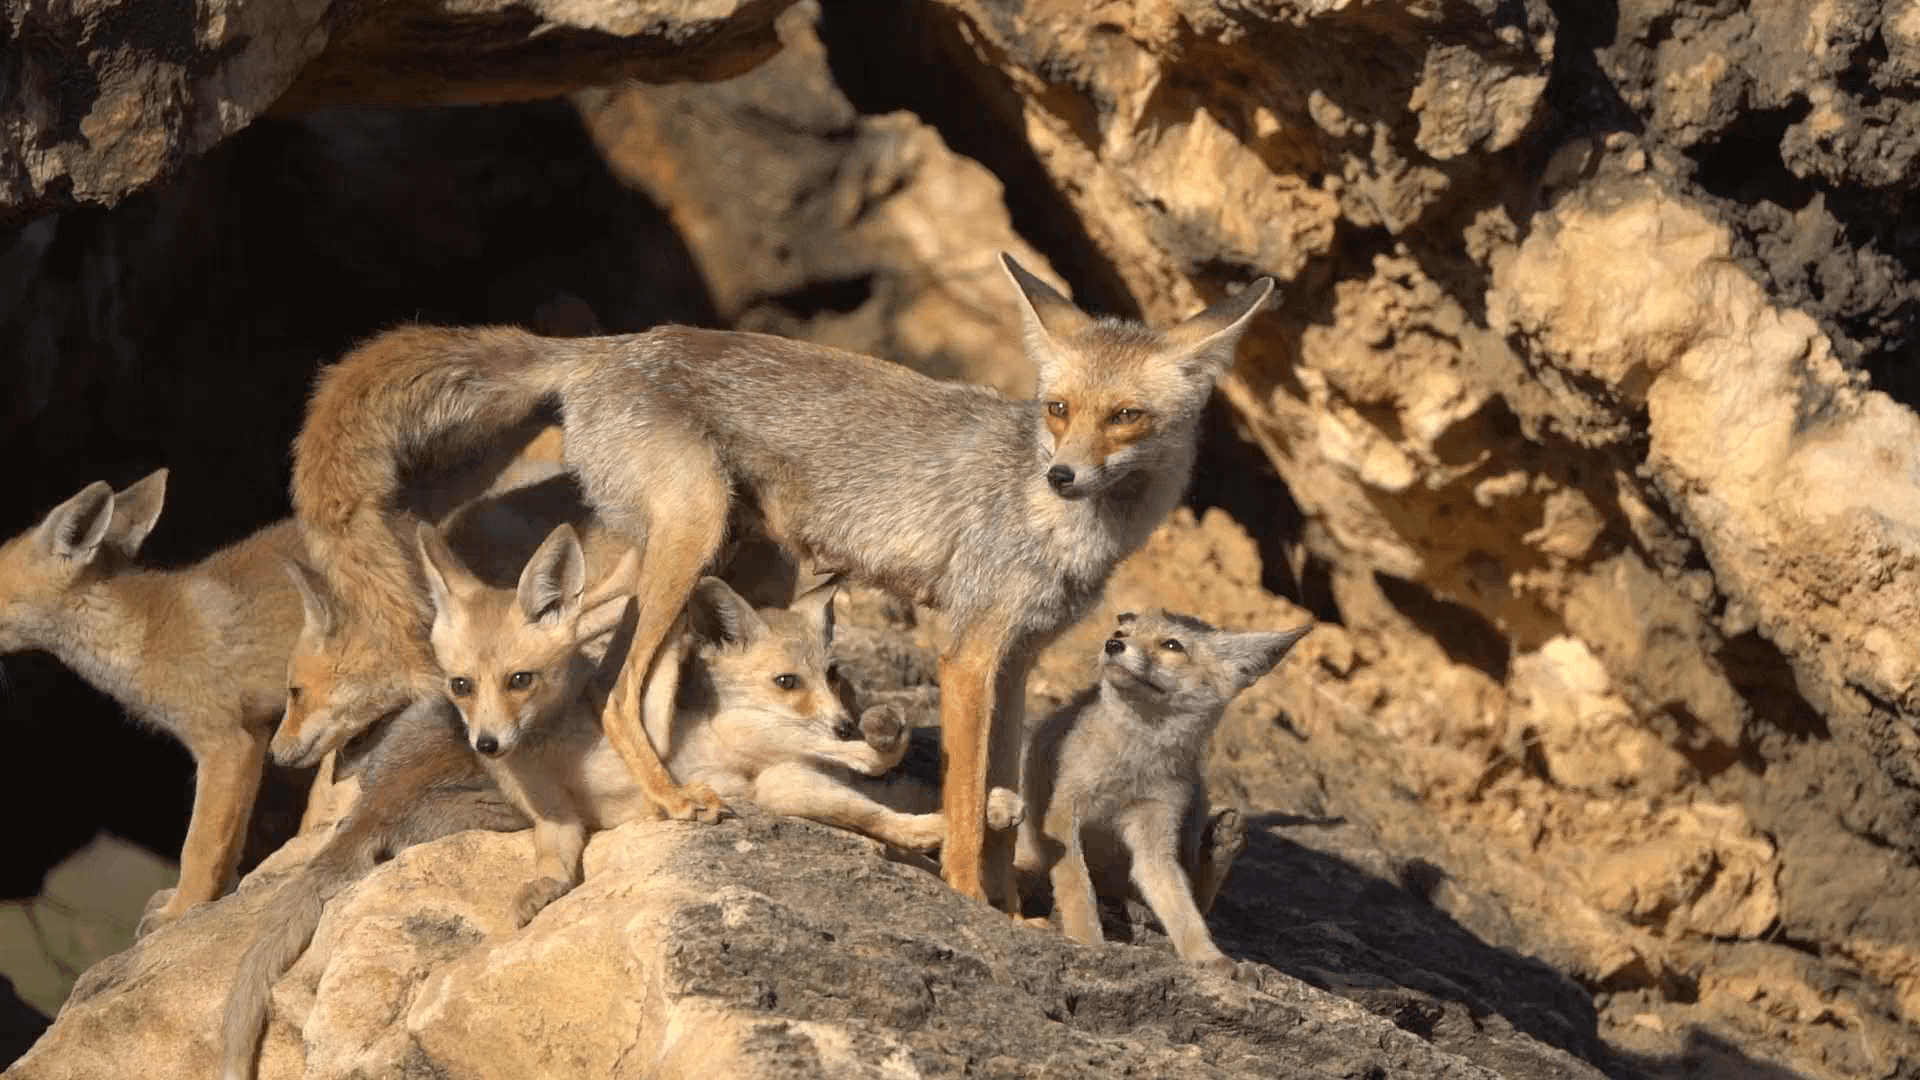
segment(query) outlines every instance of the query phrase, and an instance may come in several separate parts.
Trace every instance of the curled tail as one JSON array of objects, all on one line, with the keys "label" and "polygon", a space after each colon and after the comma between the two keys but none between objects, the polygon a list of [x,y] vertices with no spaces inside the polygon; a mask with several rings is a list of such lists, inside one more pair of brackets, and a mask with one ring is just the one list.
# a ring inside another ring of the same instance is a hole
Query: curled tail
[{"label": "curled tail", "polygon": [[571,354],[564,344],[506,327],[461,329],[408,327],[386,332],[350,353],[319,376],[293,451],[292,503],[315,568],[344,587],[350,607],[373,619],[411,620],[417,615],[409,529],[397,534],[390,520],[406,474],[484,444],[526,420],[556,387],[556,375]]},{"label": "curled tail", "polygon": [[328,900],[372,869],[375,859],[369,844],[353,842],[345,833],[332,842],[307,866],[287,880],[262,912],[259,923],[267,928],[244,955],[225,1009],[222,1042],[222,1080],[252,1080],[261,1038],[265,1031],[272,987],[308,947]]}]

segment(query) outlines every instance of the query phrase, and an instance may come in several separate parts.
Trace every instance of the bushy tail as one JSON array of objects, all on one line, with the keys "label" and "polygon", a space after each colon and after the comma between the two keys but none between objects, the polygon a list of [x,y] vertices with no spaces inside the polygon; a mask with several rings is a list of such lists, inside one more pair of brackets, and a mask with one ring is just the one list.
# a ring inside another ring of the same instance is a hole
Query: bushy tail
[{"label": "bushy tail", "polygon": [[408,327],[389,331],[359,347],[320,374],[293,451],[292,503],[315,567],[351,595],[344,597],[363,619],[410,620],[415,614],[410,528],[395,532],[390,516],[405,477],[411,471],[483,445],[525,420],[552,390],[569,350],[562,344],[507,327],[459,329]]},{"label": "bushy tail", "polygon": [[342,833],[316,856],[313,862],[290,878],[264,909],[258,922],[267,929],[242,958],[224,1013],[222,1053],[222,1080],[253,1080],[260,1042],[265,1030],[272,987],[308,947],[328,900],[372,869],[375,860],[370,846]]}]

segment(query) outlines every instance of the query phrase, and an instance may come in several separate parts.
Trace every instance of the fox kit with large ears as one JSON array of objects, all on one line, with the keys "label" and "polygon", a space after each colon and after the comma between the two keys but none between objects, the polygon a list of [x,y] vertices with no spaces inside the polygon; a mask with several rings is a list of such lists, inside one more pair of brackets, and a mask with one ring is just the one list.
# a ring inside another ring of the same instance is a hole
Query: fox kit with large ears
[{"label": "fox kit with large ears", "polygon": [[139,929],[143,934],[230,888],[261,779],[268,737],[283,707],[285,665],[302,620],[299,600],[281,565],[300,551],[298,535],[287,521],[270,526],[181,570],[141,568],[135,558],[164,507],[167,471],[163,468],[118,493],[105,483],[93,483],[51,511],[36,527],[0,545],[0,653],[43,649],[116,701],[131,715],[181,740],[196,761],[195,795],[176,888],[155,896]]},{"label": "fox kit with large ears", "polygon": [[1229,868],[1225,858],[1204,858],[1204,835],[1212,819],[1200,766],[1212,733],[1230,701],[1274,667],[1311,628],[1311,624],[1280,632],[1225,632],[1190,616],[1162,612],[1148,615],[1121,614],[1101,651],[1096,683],[1039,725],[1028,750],[1022,782],[1030,813],[1019,839],[1018,864],[1023,871],[1048,872],[1066,935],[1079,943],[1102,942],[1095,891],[1113,895],[1124,890],[1130,878],[1186,961],[1225,973],[1234,965],[1214,944],[1204,920]]},{"label": "fox kit with large ears", "polygon": [[1014,904],[1010,843],[988,836],[989,785],[1011,785],[1017,772],[1025,681],[1037,652],[1097,600],[1114,565],[1139,546],[1186,490],[1204,405],[1248,325],[1274,288],[1266,277],[1171,329],[1088,316],[1009,258],[1004,259],[1038,378],[1035,401],[1010,401],[982,388],[931,379],[897,365],[827,347],[758,334],[665,326],[630,336],[548,340],[512,328],[395,329],[355,351],[321,377],[297,448],[292,496],[308,540],[333,552],[339,565],[392,563],[394,538],[377,513],[398,474],[427,456],[488,444],[541,408],[557,404],[564,428],[564,456],[602,520],[631,544],[647,538],[638,616],[621,682],[609,699],[604,729],[636,776],[659,766],[641,727],[641,693],[652,675],[674,676],[658,659],[686,602],[721,550],[736,501],[752,506],[769,538],[816,565],[946,613],[950,642],[941,659],[945,879],[962,892]]}]

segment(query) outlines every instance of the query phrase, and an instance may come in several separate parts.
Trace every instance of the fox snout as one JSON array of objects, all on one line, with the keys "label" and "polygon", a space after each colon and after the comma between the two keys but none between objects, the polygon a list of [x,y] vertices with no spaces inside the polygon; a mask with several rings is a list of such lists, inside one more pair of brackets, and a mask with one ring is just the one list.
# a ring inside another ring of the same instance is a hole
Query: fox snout
[{"label": "fox snout", "polygon": [[1120,637],[1113,637],[1108,639],[1105,643],[1104,649],[1107,655],[1112,656],[1116,656],[1124,652],[1126,648],[1125,642]]},{"label": "fox snout", "polygon": [[1054,464],[1048,468],[1045,477],[1049,485],[1056,493],[1065,494],[1072,488],[1075,478],[1075,472],[1072,467],[1061,464]]}]

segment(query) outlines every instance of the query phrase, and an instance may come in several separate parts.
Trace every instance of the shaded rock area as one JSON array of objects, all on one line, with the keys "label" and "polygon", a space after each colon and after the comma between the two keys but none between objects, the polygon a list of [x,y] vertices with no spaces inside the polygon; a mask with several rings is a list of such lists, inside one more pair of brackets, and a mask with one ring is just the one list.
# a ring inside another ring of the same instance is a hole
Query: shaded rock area
[{"label": "shaded rock area", "polygon": [[[1258,826],[1212,921],[1227,951],[1273,968],[1252,992],[1192,979],[1155,948],[1078,951],[944,899],[926,876],[815,828],[755,821],[704,834],[634,828],[599,840],[588,888],[521,936],[504,934],[483,884],[430,868],[524,857],[525,838],[460,838],[401,859],[353,894],[280,993],[267,1067],[349,1071],[348,1059],[491,1076],[445,1036],[456,996],[552,944],[619,968],[622,1038],[698,1021],[747,1068],[805,1075],[851,1060],[954,1076],[1056,1071],[1435,1075],[1472,1066],[1511,1076],[1920,1077],[1920,430],[1910,328],[1915,278],[1913,80],[1920,7],[1897,0],[1787,3],[1147,0],[833,3],[471,5],[231,10],[229,25],[168,29],[122,5],[10,9],[0,170],[0,339],[16,383],[0,400],[0,440],[20,469],[0,521],[12,531],[88,481],[175,470],[154,552],[177,562],[284,513],[286,453],[312,372],[358,338],[401,320],[539,323],[581,305],[615,333],[670,319],[799,335],[1022,393],[1028,378],[992,253],[1011,250],[1096,310],[1169,321],[1265,273],[1284,296],[1253,328],[1211,414],[1190,505],[1115,577],[1106,605],[1048,655],[1030,686],[1038,709],[1074,691],[1113,611],[1163,604],[1234,627],[1322,624],[1221,726],[1211,767],[1216,798],[1243,805]],[[112,708],[47,662],[7,659],[11,775],[90,770],[56,803],[0,783],[39,851],[9,868],[11,896],[103,826],[172,855],[186,802],[184,754],[120,728]],[[174,961],[217,992],[260,884],[305,849],[293,848],[238,896],[98,967],[33,1060],[33,1075],[77,1075]],[[868,593],[847,603],[866,681],[929,697],[934,628]],[[858,877],[903,912],[893,942],[812,895],[810,859]],[[207,1054],[206,1003],[187,995],[151,1037]],[[430,964],[404,928],[409,909],[460,913]],[[1313,1040],[1363,1022],[1347,1002],[1385,1023],[1360,1059]],[[712,938],[799,960],[727,969]],[[599,1071],[618,1060],[610,1032],[568,1029]],[[413,968],[374,981],[348,972],[404,945]],[[287,833],[296,793],[257,830],[256,858]],[[572,99],[472,108],[380,108],[539,97],[579,86]],[[404,1032],[375,1033],[354,1010],[409,1017]],[[143,60],[143,33],[199,42]],[[758,861],[714,838],[795,854]]]}]

